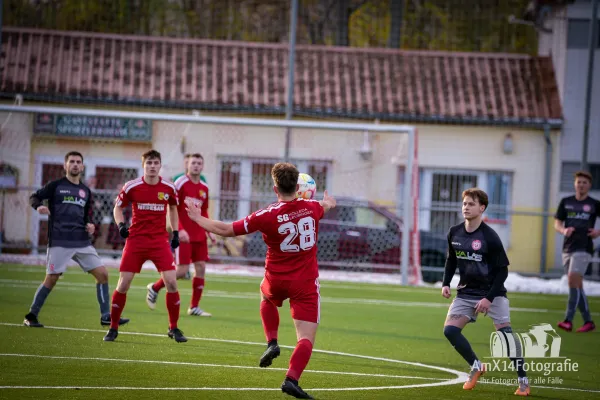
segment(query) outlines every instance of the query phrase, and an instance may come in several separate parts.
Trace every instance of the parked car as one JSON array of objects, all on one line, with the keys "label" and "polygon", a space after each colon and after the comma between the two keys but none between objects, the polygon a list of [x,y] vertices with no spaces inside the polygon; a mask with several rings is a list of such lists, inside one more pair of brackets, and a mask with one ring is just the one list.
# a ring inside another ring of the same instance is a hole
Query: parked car
[{"label": "parked car", "polygon": [[[373,202],[342,197],[337,199],[337,206],[328,212],[320,222],[317,255],[320,268],[380,272],[399,272],[401,255],[402,221],[395,213]],[[422,273],[424,281],[433,282],[441,280],[447,247],[446,235],[420,231],[421,257],[421,265],[427,268]],[[246,237],[242,253],[252,262],[263,263],[266,253],[266,247],[259,232]],[[430,270],[430,266],[438,268]]]}]

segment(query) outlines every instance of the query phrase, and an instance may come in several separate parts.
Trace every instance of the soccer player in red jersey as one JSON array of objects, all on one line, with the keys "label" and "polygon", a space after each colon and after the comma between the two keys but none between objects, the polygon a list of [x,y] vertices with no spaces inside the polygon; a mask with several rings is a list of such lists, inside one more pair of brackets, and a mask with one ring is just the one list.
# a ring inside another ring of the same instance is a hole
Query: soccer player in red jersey
[{"label": "soccer player in red jersey", "polygon": [[259,365],[265,367],[271,365],[273,359],[280,355],[280,349],[277,342],[279,319],[277,307],[281,307],[283,301],[289,298],[292,317],[295,325],[298,341],[289,363],[289,368],[281,388],[283,392],[297,398],[313,398],[298,386],[298,381],[310,359],[320,316],[320,301],[317,257],[318,223],[325,213],[336,205],[335,199],[326,193],[322,201],[298,199],[295,196],[299,173],[294,165],[287,163],[278,163],[273,166],[271,173],[278,202],[256,212],[243,219],[230,223],[209,219],[202,215],[202,210],[189,199],[185,201],[189,217],[207,231],[226,237],[238,236],[260,231],[267,246],[267,252],[265,266],[265,276],[261,284],[261,296],[260,313],[268,345],[260,360]]},{"label": "soccer player in red jersey", "polygon": [[[182,176],[175,181],[175,185],[180,202],[178,208],[180,245],[175,251],[175,261],[177,265],[177,279],[185,278],[190,263],[194,263],[195,272],[192,281],[192,297],[188,311],[188,315],[208,317],[213,316],[199,307],[205,281],[205,269],[208,258],[207,232],[189,218],[185,210],[184,200],[189,199],[200,208],[203,216],[208,218],[208,209],[209,187],[200,180],[204,161],[202,155],[194,152],[188,159],[187,174]],[[146,300],[150,309],[155,309],[158,292],[166,285],[161,277],[159,280],[148,285]],[[211,241],[215,239],[211,236]]]},{"label": "soccer player in red jersey", "polygon": [[[143,177],[127,182],[123,187],[116,200],[113,214],[121,235],[126,241],[120,266],[120,277],[112,298],[111,326],[103,341],[114,341],[118,335],[118,322],[125,306],[127,293],[135,274],[140,272],[144,261],[151,260],[164,279],[167,290],[166,301],[169,317],[169,327],[168,336],[179,342],[188,341],[177,326],[180,309],[180,297],[177,287],[175,265],[171,250],[179,246],[177,209],[178,201],[177,192],[173,183],[162,179],[159,175],[161,164],[161,156],[158,151],[152,150],[141,155],[144,172]],[[128,228],[125,223],[122,209],[130,204],[132,205],[132,225]],[[170,244],[165,224],[168,207],[170,224],[173,229],[173,236]]]}]

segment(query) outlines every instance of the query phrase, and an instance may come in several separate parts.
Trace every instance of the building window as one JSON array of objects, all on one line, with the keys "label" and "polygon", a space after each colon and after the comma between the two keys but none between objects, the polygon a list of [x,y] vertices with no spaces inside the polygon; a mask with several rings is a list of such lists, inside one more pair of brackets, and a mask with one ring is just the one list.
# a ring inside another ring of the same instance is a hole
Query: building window
[{"label": "building window", "polygon": [[487,213],[488,220],[506,221],[509,202],[509,191],[511,175],[503,172],[487,172],[487,192],[489,200],[489,205]]},{"label": "building window", "polygon": [[[589,33],[590,23],[591,19],[568,19],[567,48],[572,49],[588,49],[589,45]],[[596,40],[596,47],[600,47],[600,29],[597,29],[598,33],[598,37]],[[596,23],[600,23],[600,19],[599,21]]]},{"label": "building window", "polygon": [[437,233],[446,233],[450,227],[463,221],[462,210],[462,192],[468,188],[477,187],[483,190],[488,194],[489,202],[484,218],[488,223],[492,224],[495,230],[499,226],[508,228],[510,221],[512,174],[508,172],[498,171],[486,171],[440,170],[423,168],[420,175],[420,197],[419,224],[420,230],[429,231]]},{"label": "building window", "polygon": [[[578,162],[563,162],[562,165],[560,187],[560,192],[574,192],[574,174],[581,169],[581,164]],[[592,174],[593,178],[592,185],[592,190],[596,191],[600,190],[600,164],[596,163],[588,164],[588,171]]]},{"label": "building window", "polygon": [[[280,160],[261,158],[246,158],[223,156],[220,160],[220,180],[219,197],[216,205],[220,220],[231,221],[239,219],[276,201],[276,196],[272,188],[271,167]],[[320,198],[330,182],[329,174],[331,170],[331,161],[315,160],[291,160],[292,163],[298,167],[299,171],[308,173],[315,179],[317,187],[317,197]]]},{"label": "building window", "polygon": [[222,161],[221,164],[219,203],[219,219],[221,220],[232,221],[238,219],[238,205],[240,185],[240,171],[241,167],[240,162]]}]

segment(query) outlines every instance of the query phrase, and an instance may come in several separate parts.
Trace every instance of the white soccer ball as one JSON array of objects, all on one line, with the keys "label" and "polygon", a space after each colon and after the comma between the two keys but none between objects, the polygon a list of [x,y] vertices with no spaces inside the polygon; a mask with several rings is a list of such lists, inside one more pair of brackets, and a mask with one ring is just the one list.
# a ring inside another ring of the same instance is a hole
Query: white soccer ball
[{"label": "white soccer ball", "polygon": [[305,173],[300,173],[298,179],[298,184],[299,186],[296,195],[297,198],[308,199],[312,199],[317,191],[316,183],[314,179],[309,175]]}]

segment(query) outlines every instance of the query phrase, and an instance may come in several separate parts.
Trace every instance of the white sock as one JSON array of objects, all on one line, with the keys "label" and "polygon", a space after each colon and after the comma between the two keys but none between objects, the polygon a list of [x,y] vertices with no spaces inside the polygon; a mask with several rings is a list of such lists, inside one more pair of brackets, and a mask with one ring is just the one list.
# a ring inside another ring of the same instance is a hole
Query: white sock
[{"label": "white sock", "polygon": [[518,380],[519,384],[523,383],[524,384],[529,385],[528,378],[529,377],[519,377]]}]

